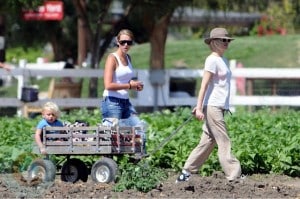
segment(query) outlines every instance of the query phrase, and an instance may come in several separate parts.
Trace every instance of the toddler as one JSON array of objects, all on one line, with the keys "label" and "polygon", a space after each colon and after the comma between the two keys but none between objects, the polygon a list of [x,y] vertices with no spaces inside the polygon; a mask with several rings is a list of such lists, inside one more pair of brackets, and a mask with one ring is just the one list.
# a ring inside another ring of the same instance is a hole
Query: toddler
[{"label": "toddler", "polygon": [[[45,146],[43,145],[42,140],[42,136],[43,128],[47,126],[57,126],[62,127],[63,125],[64,124],[60,121],[58,119],[60,115],[60,111],[58,107],[55,103],[51,102],[46,102],[42,108],[42,113],[41,111],[42,117],[42,119],[38,124],[36,128],[35,135],[35,140],[40,150],[41,154],[46,154]],[[54,132],[48,132],[51,133],[56,133]]]}]

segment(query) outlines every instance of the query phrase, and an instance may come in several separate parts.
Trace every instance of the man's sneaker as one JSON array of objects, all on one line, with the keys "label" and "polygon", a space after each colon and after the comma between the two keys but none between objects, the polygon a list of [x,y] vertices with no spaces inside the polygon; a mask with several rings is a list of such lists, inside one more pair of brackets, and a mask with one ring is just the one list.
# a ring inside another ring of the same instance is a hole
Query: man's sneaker
[{"label": "man's sneaker", "polygon": [[180,182],[184,182],[189,180],[190,175],[182,173],[178,176],[178,177],[176,181],[176,183]]}]

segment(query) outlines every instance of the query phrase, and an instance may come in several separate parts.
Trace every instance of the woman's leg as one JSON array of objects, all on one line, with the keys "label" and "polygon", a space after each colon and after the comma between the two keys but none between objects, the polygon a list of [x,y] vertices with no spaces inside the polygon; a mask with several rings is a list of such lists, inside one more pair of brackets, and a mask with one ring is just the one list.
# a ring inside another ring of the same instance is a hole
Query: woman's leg
[{"label": "woman's leg", "polygon": [[241,174],[241,169],[240,162],[232,155],[231,150],[231,142],[229,137],[227,133],[226,125],[224,119],[224,112],[225,111],[220,108],[211,106],[207,106],[207,127],[212,134],[218,146],[218,155],[221,166],[224,172],[227,179],[229,180],[233,180],[240,176]]},{"label": "woman's leg", "polygon": [[122,115],[122,108],[120,103],[116,97],[116,99],[107,97],[105,97],[101,102],[101,106],[102,118],[114,118],[121,119]]},{"label": "woman's leg", "polygon": [[202,128],[203,130],[199,144],[196,146],[190,154],[184,165],[183,169],[189,172],[194,173],[198,172],[199,169],[207,159],[211,153],[215,145],[215,141],[211,134],[209,132],[207,128],[206,123],[204,123]]},{"label": "woman's leg", "polygon": [[101,102],[102,123],[103,125],[108,126],[115,126],[119,124],[119,120],[122,116],[122,108],[117,100],[118,99],[114,100],[107,97],[105,97]]}]

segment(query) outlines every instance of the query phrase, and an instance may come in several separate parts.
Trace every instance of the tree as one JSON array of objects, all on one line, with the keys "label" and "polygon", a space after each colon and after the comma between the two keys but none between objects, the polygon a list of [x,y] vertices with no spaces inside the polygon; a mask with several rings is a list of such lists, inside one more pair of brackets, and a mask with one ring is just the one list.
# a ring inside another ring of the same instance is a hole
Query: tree
[{"label": "tree", "polygon": [[139,42],[147,42],[149,41],[151,49],[149,60],[150,69],[164,69],[164,63],[165,43],[167,38],[168,30],[169,23],[175,9],[181,6],[187,5],[191,5],[193,1],[191,0],[175,0],[171,1],[151,0],[141,0],[137,2],[131,14],[128,17],[129,23],[135,32],[142,36],[139,37]]},{"label": "tree", "polygon": [[[64,52],[69,52],[69,49],[73,48],[72,43],[73,39],[68,36],[64,31],[64,30],[68,29],[70,32],[72,26],[68,27],[67,23],[59,21],[24,21],[21,16],[23,10],[33,10],[37,9],[37,7],[42,5],[44,1],[42,0],[31,0],[33,1],[19,0],[16,1],[12,0],[7,1],[2,1],[0,5],[2,9],[1,12],[6,14],[7,18],[6,22],[9,27],[7,30],[6,35],[9,35],[7,44],[8,43],[11,47],[16,46],[21,46],[26,49],[28,46],[32,46],[44,44],[50,41],[54,54],[54,61],[60,61],[66,59],[66,53]],[[64,8],[68,9],[70,5],[66,4]],[[69,19],[67,16],[65,19]],[[15,13],[17,14],[10,14]]]},{"label": "tree", "polygon": [[73,0],[74,7],[75,7],[78,19],[77,20],[77,28],[78,36],[77,40],[78,46],[78,51],[77,62],[80,67],[85,60],[86,60],[88,51],[89,51],[92,42],[92,38],[93,36],[92,32],[88,18],[86,1],[84,0]]},{"label": "tree", "polygon": [[[123,3],[124,12],[119,19],[109,25],[104,22],[110,14],[109,10],[114,0],[89,1],[85,0],[76,0],[68,1],[64,0],[65,16],[64,20],[59,22],[25,22],[20,19],[17,14],[6,14],[9,18],[9,25],[16,24],[20,27],[18,32],[18,36],[14,36],[11,42],[22,42],[24,47],[38,43],[51,42],[54,52],[54,60],[58,61],[66,58],[67,54],[71,49],[80,66],[86,60],[88,52],[92,52],[91,68],[99,68],[99,63],[116,33],[122,28],[126,27],[132,29],[136,36],[136,40],[140,43],[149,41],[151,48],[149,63],[151,70],[164,69],[164,62],[165,44],[167,37],[169,23],[175,9],[184,6],[189,6],[208,9],[228,11],[232,10],[239,11],[260,11],[265,10],[272,2],[280,2],[287,6],[287,0],[269,0],[265,1],[249,0],[176,0],[169,1],[155,0],[128,0],[118,1]],[[24,0],[9,0],[0,2],[0,6],[1,12],[12,13],[20,13],[23,8],[35,8],[43,3],[43,0],[34,0],[30,1]],[[92,79],[90,83],[90,97],[97,97],[97,79]],[[296,16],[299,15],[299,0],[292,0],[293,10],[296,10]],[[299,24],[299,16],[295,21]],[[34,37],[31,36],[34,32]]]},{"label": "tree", "polygon": [[[167,37],[168,31],[168,26],[170,22],[170,18],[171,18],[175,8],[179,5],[177,1],[165,1],[153,0],[151,1],[144,1],[139,4],[139,9],[141,10],[142,16],[137,18],[142,19],[141,23],[143,27],[149,34],[149,40],[151,49],[150,54],[150,58],[149,62],[151,70],[160,69],[164,69],[164,61],[165,45]],[[184,2],[183,0],[179,2]]]}]

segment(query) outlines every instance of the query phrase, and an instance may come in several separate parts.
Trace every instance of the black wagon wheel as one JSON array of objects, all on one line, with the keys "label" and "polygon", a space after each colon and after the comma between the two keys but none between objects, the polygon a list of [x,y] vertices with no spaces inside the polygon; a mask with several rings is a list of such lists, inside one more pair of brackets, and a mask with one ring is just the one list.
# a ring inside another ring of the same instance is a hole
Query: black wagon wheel
[{"label": "black wagon wheel", "polygon": [[81,180],[84,182],[86,182],[88,178],[88,169],[84,162],[79,159],[74,158],[66,161],[63,165],[61,171],[61,180],[65,182],[70,182],[74,183],[79,180]]},{"label": "black wagon wheel", "polygon": [[104,157],[93,164],[91,171],[91,177],[94,182],[109,183],[115,181],[118,168],[117,164],[116,163],[113,159],[105,157]]},{"label": "black wagon wheel", "polygon": [[43,182],[53,182],[55,179],[56,171],[56,167],[53,162],[47,159],[37,159],[32,162],[28,168],[28,179],[31,180],[36,179],[36,178],[41,180]]}]

